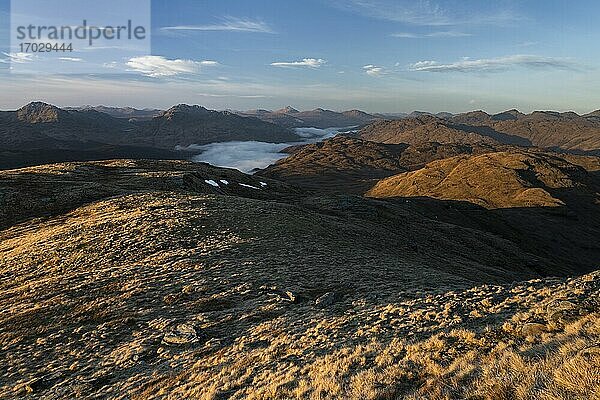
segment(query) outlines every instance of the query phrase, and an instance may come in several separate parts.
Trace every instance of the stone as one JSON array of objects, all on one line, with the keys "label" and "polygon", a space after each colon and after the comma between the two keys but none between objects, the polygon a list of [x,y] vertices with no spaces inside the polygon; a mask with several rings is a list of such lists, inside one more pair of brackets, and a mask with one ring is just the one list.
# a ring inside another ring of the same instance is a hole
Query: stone
[{"label": "stone", "polygon": [[332,305],[336,302],[337,298],[336,294],[332,292],[327,292],[315,300],[315,305],[321,307],[328,307]]},{"label": "stone", "polygon": [[200,337],[194,325],[186,323],[177,325],[176,329],[169,330],[164,336],[162,341],[166,344],[171,345],[185,345],[195,343],[200,341]]},{"label": "stone", "polygon": [[168,305],[172,305],[176,303],[178,299],[178,296],[174,294],[169,294],[165,296],[164,295],[163,301]]},{"label": "stone", "polygon": [[289,302],[295,303],[297,299],[296,295],[292,292],[290,291],[286,291],[285,294],[287,296],[286,300],[291,301]]},{"label": "stone", "polygon": [[543,324],[539,323],[527,323],[521,328],[521,332],[522,336],[527,337],[534,337],[539,336],[543,333],[544,333],[548,331],[547,327]]},{"label": "stone", "polygon": [[572,302],[563,300],[564,301],[555,301],[551,303],[547,306],[547,313],[549,314],[553,314],[554,312],[561,311],[566,311],[575,309],[577,307]]}]

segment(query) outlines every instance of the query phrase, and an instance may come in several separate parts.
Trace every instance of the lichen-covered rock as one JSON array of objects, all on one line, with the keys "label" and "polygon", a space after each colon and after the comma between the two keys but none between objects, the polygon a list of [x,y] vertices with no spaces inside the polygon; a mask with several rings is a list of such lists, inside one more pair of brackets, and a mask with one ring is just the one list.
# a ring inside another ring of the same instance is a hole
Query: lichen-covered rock
[{"label": "lichen-covered rock", "polygon": [[335,303],[337,299],[337,295],[335,293],[331,292],[327,292],[315,300],[315,304],[316,306],[325,308],[330,306],[334,304]]},{"label": "lichen-covered rock", "polygon": [[198,332],[195,326],[191,324],[187,323],[177,325],[174,329],[171,329],[166,332],[163,338],[163,343],[170,345],[184,345],[196,343],[200,341],[201,337]]}]

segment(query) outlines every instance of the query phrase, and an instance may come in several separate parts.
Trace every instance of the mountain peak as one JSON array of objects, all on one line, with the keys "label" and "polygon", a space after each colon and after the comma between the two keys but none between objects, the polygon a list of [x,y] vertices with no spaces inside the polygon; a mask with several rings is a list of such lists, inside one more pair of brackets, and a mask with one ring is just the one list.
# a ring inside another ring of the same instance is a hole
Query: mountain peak
[{"label": "mountain peak", "polygon": [[32,102],[17,110],[17,116],[19,120],[30,123],[42,123],[57,122],[61,116],[67,113],[67,112],[55,106],[42,102]]},{"label": "mountain peak", "polygon": [[409,117],[430,116],[433,115],[432,113],[424,111],[420,111],[414,110],[416,111],[412,111],[409,115]]},{"label": "mountain peak", "polygon": [[170,119],[177,115],[192,114],[205,114],[209,112],[206,108],[198,105],[179,104],[170,108],[160,116]]},{"label": "mountain peak", "polygon": [[524,115],[516,109],[512,109],[493,115],[492,118],[494,120],[501,121],[512,120],[516,120]]},{"label": "mountain peak", "polygon": [[478,116],[489,117],[490,115],[486,112],[482,110],[476,110],[468,112],[467,112],[461,115],[469,115]]},{"label": "mountain peak", "polygon": [[299,113],[299,111],[291,106],[288,105],[282,109],[275,111],[275,113],[286,114],[294,114]]},{"label": "mountain peak", "polygon": [[370,117],[368,116],[370,115],[365,112],[357,109],[353,109],[351,110],[350,110],[342,112],[342,114],[347,116],[354,117]]},{"label": "mountain peak", "polygon": [[166,111],[175,112],[190,112],[207,111],[207,109],[201,106],[197,105],[193,105],[183,104],[184,103],[173,106]]}]

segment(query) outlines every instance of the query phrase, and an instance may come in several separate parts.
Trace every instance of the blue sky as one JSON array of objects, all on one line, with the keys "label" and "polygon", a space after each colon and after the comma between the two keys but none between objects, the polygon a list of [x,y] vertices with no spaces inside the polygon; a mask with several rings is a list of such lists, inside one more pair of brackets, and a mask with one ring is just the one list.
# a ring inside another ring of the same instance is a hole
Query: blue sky
[{"label": "blue sky", "polygon": [[[475,109],[496,112],[515,107],[525,112],[537,109],[571,110],[585,112],[600,108],[597,94],[600,89],[600,53],[596,50],[600,29],[596,21],[600,6],[597,1],[434,1],[375,0],[231,1],[153,0],[152,5],[152,57],[119,54],[103,74],[20,75],[8,73],[8,63],[0,63],[0,109],[11,109],[33,100],[44,100],[61,106],[91,104],[163,108],[183,102],[219,109],[279,108],[289,104],[299,109],[326,108],[339,110],[357,108],[373,112],[398,112],[416,110],[460,112]],[[6,61],[14,51],[8,45],[9,1],[0,0],[0,50]],[[87,54],[75,54],[72,58],[80,63],[91,63]]]}]

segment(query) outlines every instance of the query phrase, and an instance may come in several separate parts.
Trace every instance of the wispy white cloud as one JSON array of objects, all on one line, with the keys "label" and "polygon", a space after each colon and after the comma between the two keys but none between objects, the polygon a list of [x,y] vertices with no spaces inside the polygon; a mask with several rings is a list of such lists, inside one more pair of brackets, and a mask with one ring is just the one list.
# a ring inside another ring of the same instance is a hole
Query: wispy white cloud
[{"label": "wispy white cloud", "polygon": [[105,68],[114,69],[118,67],[119,65],[120,64],[115,61],[111,61],[113,62],[109,62],[103,63],[103,67]]},{"label": "wispy white cloud", "polygon": [[194,74],[199,73],[202,67],[207,66],[215,66],[220,65],[215,61],[199,61],[180,59],[171,60],[161,56],[144,56],[131,58],[126,64],[130,69],[132,71],[140,72],[143,75],[151,77],[169,77],[184,74]]},{"label": "wispy white cloud", "polygon": [[282,62],[274,62],[269,65],[279,67],[298,67],[319,68],[327,63],[322,59],[309,58],[305,58],[300,61]]},{"label": "wispy white cloud", "polygon": [[272,34],[276,33],[268,24],[263,21],[244,18],[226,17],[219,22],[214,24],[200,25],[184,25],[163,27],[159,29],[163,31],[220,31],[243,32],[265,33]]},{"label": "wispy white cloud", "polygon": [[252,99],[266,98],[270,96],[262,95],[241,95],[237,94],[215,93],[198,93],[197,95],[200,97],[207,97],[226,98],[231,97],[235,98]]},{"label": "wispy white cloud", "polygon": [[448,38],[457,37],[467,37],[472,36],[472,34],[464,32],[456,31],[436,31],[438,32],[433,32],[426,35],[425,34],[426,37],[435,38],[439,38],[450,37]]},{"label": "wispy white cloud", "polygon": [[379,67],[374,65],[366,65],[362,67],[366,74],[370,76],[377,77],[379,77],[385,75],[386,73],[385,69],[383,67]]},{"label": "wispy white cloud", "polygon": [[[451,7],[439,1],[425,0],[416,1],[412,0],[337,0],[337,6],[346,10],[365,16],[380,19],[416,25],[429,26],[474,25],[503,25],[524,19],[509,9],[502,9],[496,8],[487,10],[483,12],[473,12],[471,7],[467,4],[456,3]],[[494,4],[492,2],[483,4]]]},{"label": "wispy white cloud", "polygon": [[534,46],[538,44],[538,42],[532,41],[526,41],[517,44],[518,47],[529,47]]},{"label": "wispy white cloud", "polygon": [[12,63],[23,64],[33,62],[35,58],[37,58],[36,54],[30,53],[23,53],[19,52],[15,53],[3,53],[5,52],[1,53],[8,58],[2,59],[0,59],[0,62],[5,63]]},{"label": "wispy white cloud", "polygon": [[486,59],[475,59],[465,58],[459,61],[451,63],[440,63],[436,61],[421,61],[410,65],[408,69],[412,71],[433,72],[501,72],[516,67],[521,67],[543,69],[541,68],[549,69],[572,70],[577,69],[578,65],[571,60],[562,58],[545,57],[532,55],[513,55],[509,56]]},{"label": "wispy white cloud", "polygon": [[468,37],[473,35],[465,32],[455,31],[435,31],[437,32],[423,33],[402,32],[390,34],[392,37],[413,39],[436,38],[447,38]]},{"label": "wispy white cloud", "polygon": [[85,61],[81,58],[71,57],[59,57],[58,59],[62,61],[75,62],[82,62]]},{"label": "wispy white cloud", "polygon": [[389,36],[400,38],[411,38],[409,39],[423,38],[424,36],[420,34],[413,33],[407,32],[401,32],[397,33],[394,33]]}]

